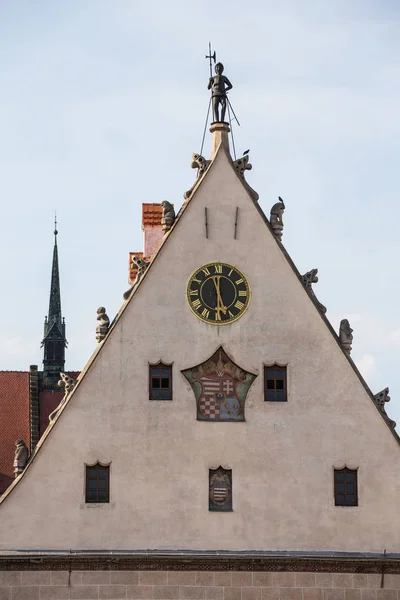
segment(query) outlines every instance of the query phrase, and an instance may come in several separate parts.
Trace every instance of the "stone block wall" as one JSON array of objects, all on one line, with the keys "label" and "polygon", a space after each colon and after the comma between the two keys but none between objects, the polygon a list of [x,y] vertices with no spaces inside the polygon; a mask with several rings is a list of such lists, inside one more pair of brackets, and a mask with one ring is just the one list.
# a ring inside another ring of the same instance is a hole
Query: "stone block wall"
[{"label": "stone block wall", "polygon": [[0,571],[0,600],[176,600],[400,600],[400,575],[385,574],[382,588],[382,576],[378,574],[287,572],[251,572],[169,571],[129,571],[119,570],[97,571]]}]

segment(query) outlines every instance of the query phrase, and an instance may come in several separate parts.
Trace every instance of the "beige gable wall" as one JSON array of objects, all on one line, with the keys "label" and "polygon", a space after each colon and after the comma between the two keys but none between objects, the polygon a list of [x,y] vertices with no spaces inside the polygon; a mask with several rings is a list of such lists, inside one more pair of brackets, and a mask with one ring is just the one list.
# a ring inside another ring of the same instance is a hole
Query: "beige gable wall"
[{"label": "beige gable wall", "polygon": [[[24,478],[0,506],[0,549],[15,548],[141,549],[316,550],[399,552],[399,447],[283,255],[231,167],[223,151],[219,152],[215,162],[63,413]],[[238,365],[258,375],[247,396],[245,423],[213,423],[196,421],[196,405],[191,387],[180,372],[209,358],[221,344]],[[203,323],[191,313],[185,298],[186,281],[196,268],[215,259],[236,265],[246,274],[253,292],[248,311],[238,322],[220,328]],[[111,464],[111,501],[109,505],[84,505],[84,464],[98,461]],[[233,513],[208,512],[208,469],[220,466],[233,469]],[[346,465],[359,468],[359,507],[335,507],[333,499],[333,467]],[[149,402],[148,398],[148,362],[174,362],[174,402]],[[264,403],[263,396],[262,365],[276,361],[288,365],[288,403]],[[240,208],[237,240],[233,238],[236,206]],[[205,239],[204,208],[208,207],[209,239]]]}]

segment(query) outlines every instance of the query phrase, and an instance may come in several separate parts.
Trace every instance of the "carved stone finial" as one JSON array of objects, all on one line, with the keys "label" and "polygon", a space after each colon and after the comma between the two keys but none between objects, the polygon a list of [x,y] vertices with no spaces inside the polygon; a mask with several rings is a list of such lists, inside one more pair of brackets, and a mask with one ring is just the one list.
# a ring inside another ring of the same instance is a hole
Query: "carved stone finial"
[{"label": "carved stone finial", "polygon": [[60,371],[60,378],[61,378],[58,382],[58,387],[64,387],[65,391],[63,398],[60,403],[57,407],[49,416],[49,422],[53,421],[62,407],[66,403],[67,398],[74,388],[76,384],[76,380],[72,378],[65,373]]},{"label": "carved stone finial", "polygon": [[134,283],[129,290],[127,290],[123,295],[124,300],[128,300],[133,290],[138,284],[141,278],[145,272],[148,267],[150,263],[137,256],[133,255],[132,258],[132,262],[137,268],[137,274],[136,279]]},{"label": "carved stone finial", "polygon": [[302,281],[305,288],[307,292],[317,305],[319,311],[325,314],[327,309],[323,304],[319,302],[312,288],[312,284],[318,282],[318,278],[317,274],[319,269],[312,269],[312,270],[303,275],[302,276]]},{"label": "carved stone finial", "polygon": [[76,380],[72,378],[62,371],[60,374],[61,379],[57,382],[59,387],[64,387],[65,391],[65,396],[66,396],[72,391],[75,386],[76,382]]},{"label": "carved stone finial", "polygon": [[173,206],[167,201],[163,201],[161,204],[163,208],[161,223],[164,234],[170,230],[175,220],[175,212]]},{"label": "carved stone finial", "polygon": [[99,307],[97,310],[97,320],[100,322],[96,328],[96,341],[99,343],[103,341],[107,334],[109,329],[110,323],[109,317],[106,313],[105,307]]},{"label": "carved stone finial", "polygon": [[282,240],[283,225],[284,227],[282,216],[283,218],[283,213],[285,209],[285,205],[282,199],[279,196],[279,202],[275,203],[272,207],[270,213],[270,223],[274,233],[277,239],[280,241]]},{"label": "carved stone finial", "polygon": [[385,408],[385,404],[390,401],[389,388],[387,387],[380,392],[374,395],[374,401],[379,411],[380,411],[389,425],[393,430],[396,426],[396,422],[389,418],[386,412]]},{"label": "carved stone finial", "polygon": [[17,477],[21,474],[25,467],[27,463],[29,454],[28,449],[24,441],[21,439],[15,442],[16,447],[13,466],[14,466],[14,476]]},{"label": "carved stone finial", "polygon": [[374,395],[375,403],[380,410],[384,410],[385,406],[385,403],[390,401],[389,390],[388,386],[380,392]]},{"label": "carved stone finial", "polygon": [[241,179],[244,179],[244,174],[245,170],[251,170],[252,166],[249,162],[249,157],[250,156],[246,155],[232,162],[236,172]]},{"label": "carved stone finial", "polygon": [[340,342],[344,352],[350,356],[351,351],[352,347],[353,333],[352,335],[353,330],[350,326],[348,319],[343,319],[340,323],[339,336]]},{"label": "carved stone finial", "polygon": [[198,169],[198,173],[195,181],[193,185],[189,190],[184,193],[184,199],[189,199],[198,181],[202,177],[209,166],[211,162],[210,160],[206,160],[202,155],[196,153],[192,153],[192,159],[191,168]]}]

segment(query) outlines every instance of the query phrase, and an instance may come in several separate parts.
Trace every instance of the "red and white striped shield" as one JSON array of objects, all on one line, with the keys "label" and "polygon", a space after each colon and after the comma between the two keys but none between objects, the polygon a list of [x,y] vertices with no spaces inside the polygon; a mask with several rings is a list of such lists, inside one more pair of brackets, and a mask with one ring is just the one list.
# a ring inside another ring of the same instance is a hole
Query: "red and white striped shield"
[{"label": "red and white striped shield", "polygon": [[202,416],[211,419],[220,419],[220,405],[217,401],[217,394],[222,394],[222,378],[212,377],[205,377],[205,376],[198,379],[202,386],[202,390],[199,402],[199,409]]}]

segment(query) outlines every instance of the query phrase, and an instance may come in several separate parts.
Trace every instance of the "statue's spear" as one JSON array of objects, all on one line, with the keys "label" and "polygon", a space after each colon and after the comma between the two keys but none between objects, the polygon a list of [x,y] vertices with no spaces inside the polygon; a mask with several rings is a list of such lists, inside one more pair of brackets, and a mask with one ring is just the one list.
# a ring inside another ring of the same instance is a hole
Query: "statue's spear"
[{"label": "statue's spear", "polygon": [[209,59],[210,73],[210,78],[213,76],[212,71],[212,61],[213,59],[215,65],[216,61],[216,54],[215,49],[213,53],[211,53],[211,44],[209,41],[209,55],[207,55],[205,56],[206,60],[207,58]]}]

